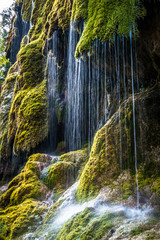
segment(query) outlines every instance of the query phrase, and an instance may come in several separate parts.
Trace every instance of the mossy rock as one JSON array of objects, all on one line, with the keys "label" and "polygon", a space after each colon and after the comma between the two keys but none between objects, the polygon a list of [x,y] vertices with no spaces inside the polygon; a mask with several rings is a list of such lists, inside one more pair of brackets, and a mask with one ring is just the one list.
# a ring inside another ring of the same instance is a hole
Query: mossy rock
[{"label": "mossy rock", "polygon": [[[121,130],[119,127],[119,111],[115,113],[111,119],[107,122],[105,126],[97,132],[94,138],[89,160],[85,167],[81,176],[77,192],[77,198],[81,201],[92,198],[97,195],[100,189],[105,186],[109,186],[114,189],[113,182],[116,181],[124,170],[129,170],[131,179],[129,183],[123,184],[118,183],[120,192],[122,192],[122,198],[126,199],[131,195],[136,195],[135,159],[134,156],[134,140],[133,117],[133,113],[132,98],[130,98],[120,107],[121,125]],[[142,175],[139,174],[138,179],[140,189],[145,187],[149,186],[151,193],[155,192],[158,198],[159,194],[159,189],[160,163],[157,157],[158,155],[160,140],[160,125],[158,120],[160,115],[155,110],[155,103],[160,101],[159,86],[155,86],[155,88],[147,90],[146,91],[135,96],[136,127],[137,145],[137,151],[138,171],[142,171]],[[151,129],[153,130],[148,132],[147,129]],[[120,137],[120,129],[121,131],[121,140]],[[152,179],[150,183],[148,179]],[[123,176],[121,180],[123,183]],[[155,134],[156,136],[156,143],[155,140]],[[155,201],[157,202],[159,198]]]},{"label": "mossy rock", "polygon": [[[92,240],[103,239],[104,236],[109,237],[109,235],[110,231],[116,222],[116,214],[105,214],[99,215],[91,208],[86,208],[84,211],[72,217],[72,219],[67,222],[62,228],[58,234],[56,238],[56,240],[63,240],[61,239],[74,240],[78,239],[83,240]],[[122,216],[121,221],[123,218]],[[108,234],[107,236],[105,235]]]},{"label": "mossy rock", "polygon": [[82,20],[80,19],[86,20],[88,16],[88,6],[89,0],[76,0],[73,2],[72,11],[72,15],[71,19],[74,20]]},{"label": "mossy rock", "polygon": [[[44,0],[40,1],[39,0],[35,0],[34,3],[34,7],[31,18],[32,25],[33,25],[29,33],[29,36],[32,41],[35,40],[36,40],[41,36],[42,32],[43,28],[44,30],[45,23],[47,19],[47,14],[49,14],[50,10],[49,5],[47,3],[49,0],[48,1]],[[50,6],[51,5],[52,7],[53,1],[54,0],[50,0]],[[48,7],[45,7],[46,6]]]},{"label": "mossy rock", "polygon": [[45,139],[48,135],[48,128],[47,107],[47,94],[46,81],[44,80],[43,82],[34,89],[30,90],[25,96],[22,101],[18,113],[17,119],[17,123],[18,127],[16,132],[14,144],[14,151],[15,153],[19,151],[20,150],[30,152],[30,150],[36,148],[39,144],[41,142],[45,140]]},{"label": "mossy rock", "polygon": [[43,169],[44,168],[49,165],[51,159],[48,155],[42,154],[37,154],[30,156],[27,163],[23,170],[8,184],[8,190],[3,194],[2,195],[0,199],[0,206],[3,207],[9,206],[16,205],[21,203],[27,199],[31,198],[39,200],[45,199],[49,191],[49,190],[46,186],[41,183],[39,179],[40,173]]},{"label": "mossy rock", "polygon": [[17,61],[9,70],[6,78],[2,85],[1,89],[0,102],[0,155],[2,163],[2,164],[7,160],[9,155],[7,147],[7,138],[8,130],[9,112],[11,107],[11,103],[13,96],[14,92],[14,88],[17,76],[18,76],[18,68]]},{"label": "mossy rock", "polygon": [[6,208],[5,210],[0,210],[0,230],[4,239],[8,240],[17,239],[22,235],[23,235],[28,232],[33,231],[36,229],[37,225],[42,219],[43,214],[45,213],[47,209],[46,205],[38,201],[35,201],[31,199],[28,199],[19,205]]},{"label": "mossy rock", "polygon": [[24,89],[34,87],[40,83],[41,83],[44,77],[43,68],[43,64],[44,62],[42,52],[42,40],[39,39],[28,44],[24,47],[21,48],[17,56],[18,64],[20,68],[19,71],[20,71],[19,74],[18,82],[20,89]]},{"label": "mossy rock", "polygon": [[17,61],[9,70],[6,78],[2,85],[1,89],[0,102],[1,100],[0,117],[0,137],[2,133],[3,135],[3,130],[6,129],[7,129],[8,119],[9,112],[11,104],[11,101],[13,96],[14,88],[17,76],[18,76],[18,68]]},{"label": "mossy rock", "polygon": [[74,163],[77,169],[82,171],[89,158],[89,152],[88,148],[84,148],[86,149],[74,151],[61,155],[59,161],[70,162]]},{"label": "mossy rock", "polygon": [[29,21],[31,17],[32,5],[32,0],[23,0],[22,9],[22,16],[23,20],[27,22],[28,21]]},{"label": "mossy rock", "polygon": [[51,37],[51,36],[55,30],[59,27],[61,27],[63,30],[69,27],[71,15],[72,5],[72,1],[70,0],[69,1],[63,0],[55,0],[53,4],[53,6],[51,11],[48,17],[49,29],[48,36]]},{"label": "mossy rock", "polygon": [[31,149],[34,149],[47,138],[48,134],[48,120],[47,113],[48,109],[47,90],[47,83],[44,79],[43,63],[42,48],[42,40],[38,40],[23,46],[18,54],[18,62],[20,70],[16,81],[16,85],[14,91],[14,95],[10,111],[9,118],[8,141],[11,146],[13,143],[14,153],[18,155],[20,151],[21,152],[26,152],[30,153]]},{"label": "mossy rock", "polygon": [[[95,0],[89,0],[88,7],[88,16],[85,28],[83,32],[79,42],[77,46],[75,55],[78,57],[80,53],[91,48],[91,45],[94,40],[99,39],[105,41],[108,39],[113,39],[116,33],[124,36],[128,36],[131,30],[135,31],[137,34],[138,30],[136,20],[145,15],[145,11],[142,2],[139,0],[134,1],[136,2],[125,0],[121,1],[103,0],[99,2]],[[83,3],[85,1],[79,1]]]},{"label": "mossy rock", "polygon": [[60,141],[62,142],[59,142],[56,149],[56,153],[59,154],[63,154],[65,152],[66,148],[66,142],[64,141]]},{"label": "mossy rock", "polygon": [[21,48],[26,46],[29,42],[29,40],[28,35],[25,35],[22,40],[21,43]]},{"label": "mossy rock", "polygon": [[42,172],[41,177],[42,180],[50,189],[54,189],[54,192],[57,196],[73,184],[84,167],[85,164],[88,160],[88,149],[85,149],[81,150],[70,152],[60,156],[60,157],[58,162],[53,164],[47,168]]},{"label": "mossy rock", "polygon": [[[51,235],[53,238],[53,233],[52,231],[53,227],[53,223],[57,216],[58,216],[59,212],[59,207],[63,202],[62,198],[61,200],[56,201],[49,210],[44,217],[42,224],[35,232],[33,237],[44,236],[45,236],[45,239],[48,239],[48,235],[50,235],[50,228],[51,230]],[[47,235],[46,237],[46,233],[47,231]]]},{"label": "mossy rock", "polygon": [[[50,189],[54,189],[54,197],[56,198],[69,187],[73,184],[76,179],[77,174],[76,173],[76,168],[74,163],[70,162],[58,162],[53,164],[47,168],[47,173],[43,174],[43,171],[41,177],[41,178],[45,185],[47,185]],[[46,170],[45,171],[46,173]]]}]

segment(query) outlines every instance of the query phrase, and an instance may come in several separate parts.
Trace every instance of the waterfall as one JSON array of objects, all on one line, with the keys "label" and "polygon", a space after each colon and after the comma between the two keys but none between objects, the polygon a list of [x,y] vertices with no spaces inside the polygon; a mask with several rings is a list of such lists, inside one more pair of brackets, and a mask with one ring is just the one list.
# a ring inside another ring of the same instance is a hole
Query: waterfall
[{"label": "waterfall", "polygon": [[28,21],[29,22],[25,21],[22,21],[22,38],[27,35],[28,35],[29,29],[30,31],[30,22]]},{"label": "waterfall", "polygon": [[[83,140],[86,138],[86,126],[85,122],[86,116],[85,106],[86,100],[86,96],[84,96],[84,90],[86,79],[87,65],[85,61],[82,61],[81,57],[79,60],[75,59],[74,53],[75,53],[76,46],[80,37],[80,35],[77,30],[78,30],[78,23],[74,22],[70,25],[69,35],[68,52],[67,80],[67,97],[66,95],[67,107],[66,125],[65,134],[65,139],[69,150],[74,150],[80,148],[82,145]],[[80,26],[80,30],[82,31],[82,26]]]},{"label": "waterfall", "polygon": [[133,64],[133,54],[132,37],[132,31],[130,31],[130,43],[131,59],[131,74],[132,86],[132,90],[133,106],[133,122],[134,138],[134,149],[135,165],[135,171],[136,177],[137,193],[137,208],[139,208],[139,191],[138,178],[138,174],[137,157],[137,149],[136,132],[136,127],[135,110],[135,98],[134,93],[135,95],[134,83],[135,85],[134,81]]},{"label": "waterfall", "polygon": [[[74,55],[75,49],[79,39],[81,35],[77,32],[77,28],[79,27],[81,32],[83,27],[82,25],[78,26],[78,24],[74,22],[70,26],[69,36],[67,77],[67,96],[66,98],[67,106],[65,138],[68,148],[68,150],[75,150],[81,148],[85,142],[91,143],[93,139],[96,130],[102,127],[104,123],[104,119],[107,119],[109,96],[106,89],[107,75],[105,71],[105,84],[104,81],[104,64],[103,59],[105,54],[105,46],[98,39],[93,43],[92,50],[88,53],[86,53],[77,60]],[[102,106],[100,110],[100,105]]]},{"label": "waterfall", "polygon": [[[98,39],[93,42],[91,50],[87,51],[76,60],[74,53],[84,27],[83,23],[73,22],[70,25],[68,40],[68,44],[67,65],[65,71],[66,91],[65,95],[66,101],[66,105],[65,134],[64,138],[67,146],[67,150],[70,151],[82,148],[85,143],[91,146],[95,132],[102,127],[115,111],[119,112],[118,119],[119,117],[119,149],[117,149],[117,154],[119,154],[119,160],[120,170],[122,171],[124,167],[129,167],[129,159],[127,163],[123,163],[123,158],[124,136],[122,137],[124,130],[127,126],[126,117],[125,120],[125,127],[122,123],[121,108],[121,103],[124,102],[124,111],[126,116],[126,100],[130,94],[132,94],[133,100],[133,124],[134,146],[134,156],[137,191],[137,208],[139,205],[138,180],[136,129],[135,104],[135,99],[134,95],[139,87],[138,84],[138,71],[136,54],[133,50],[132,37],[130,34],[130,45],[126,37],[115,36],[114,42],[107,41],[103,43]],[[49,98],[50,106],[52,106],[50,113],[50,126],[51,131],[50,138],[51,147],[52,149],[56,147],[56,128],[57,122],[55,108],[54,98],[56,94],[55,90],[60,73],[57,60],[58,52],[56,52],[59,44],[56,31],[53,35],[53,51],[49,53],[48,62],[49,94]],[[127,150],[130,139],[126,136],[126,144]],[[107,148],[107,129],[106,131],[106,150]],[[129,76],[129,66],[131,70],[131,76]],[[115,110],[115,102],[118,107]],[[133,157],[128,155],[128,159]],[[135,87],[137,82],[137,89]],[[130,51],[128,50],[130,46]]]},{"label": "waterfall", "polygon": [[49,152],[53,152],[54,151],[56,147],[57,129],[57,124],[56,109],[55,105],[56,95],[56,88],[58,80],[58,76],[59,72],[57,59],[58,49],[57,47],[58,43],[58,31],[56,31],[53,33],[52,40],[52,47],[48,54],[48,89],[49,107],[49,124],[50,128],[49,139]]},{"label": "waterfall", "polygon": [[[117,215],[117,217],[123,216],[120,226],[124,226],[130,229],[132,225],[135,225],[135,221],[137,224],[141,224],[141,222],[147,220],[152,209],[145,207],[142,209],[138,209],[112,204],[108,204],[104,199],[103,193],[100,193],[97,197],[92,200],[79,204],[76,200],[75,195],[79,182],[76,182],[68,189],[64,193],[58,200],[59,204],[56,211],[50,212],[50,217],[45,223],[42,228],[38,228],[34,233],[30,233],[24,236],[22,240],[29,240],[33,239],[42,240],[49,240],[56,239],[57,234],[65,223],[69,221],[73,217],[77,214],[83,212],[87,208],[91,208],[94,212],[96,214],[96,218],[109,214]],[[90,223],[96,219],[93,217]],[[115,233],[118,234],[118,232]],[[122,232],[122,227],[121,230]]]}]

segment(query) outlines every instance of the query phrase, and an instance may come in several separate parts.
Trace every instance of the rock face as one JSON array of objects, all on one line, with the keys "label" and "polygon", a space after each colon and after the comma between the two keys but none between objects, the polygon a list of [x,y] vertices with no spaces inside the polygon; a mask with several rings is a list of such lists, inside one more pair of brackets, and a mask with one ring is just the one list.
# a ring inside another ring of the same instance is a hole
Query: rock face
[{"label": "rock face", "polygon": [[[104,239],[157,239],[158,220],[155,216],[159,214],[160,188],[160,105],[160,85],[159,81],[160,71],[160,52],[159,1],[140,0],[132,1],[125,0],[119,1],[103,0],[99,2],[95,0],[15,0],[15,16],[13,17],[6,50],[7,56],[13,64],[1,88],[0,103],[0,239],[69,239]],[[147,219],[147,210],[134,208],[138,204],[140,208],[148,204],[155,209],[154,219]],[[52,157],[55,153],[61,157]],[[74,145],[79,147],[69,148]],[[127,216],[130,211],[132,216]]]},{"label": "rock face", "polygon": [[[110,200],[118,200],[118,196],[125,199],[132,195],[136,188],[135,183],[135,168],[134,139],[133,116],[133,105],[132,98],[129,98],[121,107],[121,128],[119,128],[119,111],[115,113],[105,126],[96,133],[92,146],[89,160],[85,167],[81,176],[77,194],[80,200],[87,199],[95,196],[104,185],[108,186],[113,189],[119,192]],[[155,107],[160,100],[159,84],[152,89],[148,89],[142,93],[136,95],[135,100],[136,128],[137,151],[138,173],[138,178],[140,193],[142,190],[142,204],[145,200],[145,193],[147,194],[146,186],[150,187],[150,197],[155,205],[154,199],[152,199],[152,195],[157,194],[157,205],[159,200],[159,188],[155,188],[159,186],[160,165],[160,160],[158,155],[160,143],[160,136],[159,132],[160,128],[159,121],[159,110],[157,111],[158,107]],[[125,171],[129,171],[127,175]],[[121,190],[123,194],[120,194]],[[118,191],[117,186],[120,190]]]},{"label": "rock face", "polygon": [[[66,120],[67,112],[70,109],[67,102],[69,99],[67,87],[68,72],[69,36],[68,32],[70,20],[74,21],[77,20],[81,23],[76,25],[76,30],[80,31],[82,25],[82,19],[86,21],[86,28],[82,30],[82,34],[78,43],[76,51],[82,53],[86,50],[90,49],[91,59],[91,66],[89,66],[89,60],[84,60],[85,68],[88,71],[86,79],[93,78],[94,72],[89,77],[89,68],[95,68],[96,74],[100,76],[100,72],[112,75],[116,69],[115,64],[109,68],[109,62],[103,63],[103,57],[105,49],[101,43],[98,48],[91,50],[91,43],[94,39],[98,38],[104,41],[110,37],[115,27],[115,23],[111,22],[111,30],[107,24],[105,28],[112,32],[104,34],[100,26],[105,21],[109,24],[108,20],[104,18],[108,13],[103,12],[105,1],[99,6],[91,1],[71,1],[62,3],[62,1],[41,1],[36,0],[32,2],[26,0],[22,1],[16,1],[15,7],[16,17],[13,18],[10,32],[8,37],[7,54],[15,61],[17,54],[17,73],[14,90],[12,102],[5,111],[7,124],[5,131],[1,129],[1,147],[4,151],[0,154],[2,161],[1,168],[3,172],[7,171],[7,163],[13,161],[18,165],[23,163],[32,152],[45,151],[53,152],[57,147],[59,143],[69,139],[66,135],[74,137],[74,129],[73,134],[69,135],[70,129],[68,131],[66,121],[69,126],[69,120]],[[92,138],[97,128],[105,123],[106,117],[110,117],[117,111],[119,103],[119,97],[117,93],[117,84],[112,78],[112,83],[103,84],[105,76],[102,75],[102,79],[99,79],[99,88],[92,89],[87,81],[84,85],[85,89],[80,90],[81,98],[84,101],[79,101],[79,95],[74,99],[78,104],[85,105],[81,110],[79,124],[84,123],[80,130],[81,136],[84,128],[83,144]],[[140,37],[137,42],[137,46],[133,46],[133,51],[137,50],[137,68],[140,69],[139,74],[139,85],[135,91],[154,85],[158,78],[158,61],[159,51],[158,42],[154,36],[158,36],[159,31],[157,22],[158,14],[156,10],[159,3],[156,1],[152,6],[152,12],[149,1],[146,1],[145,6],[148,12],[143,21],[140,21],[139,26]],[[125,68],[125,73],[128,77],[128,81],[127,85],[128,93],[125,98],[129,96],[132,88],[131,83],[130,42],[128,38],[125,50],[129,60]],[[145,13],[143,5],[139,4],[139,8],[134,9],[128,4],[127,9],[134,12],[136,10],[135,18],[142,18]],[[112,16],[112,10],[120,7],[125,16],[125,0],[124,5],[119,3],[114,4],[114,7],[111,2],[106,10]],[[129,34],[126,21],[125,25],[119,20],[119,15],[117,11],[117,21],[120,22],[118,33]],[[114,50],[115,46],[113,44],[111,52],[107,47],[107,55],[111,54],[111,60],[113,63],[117,61],[114,55]],[[107,114],[103,100],[97,96],[104,96],[108,93]],[[150,28],[152,38],[149,38],[145,29],[146,23]],[[18,168],[13,164],[9,171],[16,173]],[[91,16],[95,14],[98,10],[97,20],[94,22]],[[94,121],[91,135],[86,133]],[[94,36],[86,29],[95,29]],[[121,51],[119,58],[123,63],[123,56]],[[3,100],[1,100],[1,109],[4,109]],[[121,94],[122,96],[123,83],[121,83]],[[71,121],[77,121],[73,115]],[[35,107],[38,99],[40,105]],[[84,70],[79,66],[82,75]],[[97,111],[98,116],[91,113]],[[93,100],[94,94],[98,99]],[[121,95],[121,102],[125,100]],[[68,142],[63,145],[69,147]],[[102,22],[96,25],[101,18]],[[55,84],[54,90],[50,88]],[[29,118],[32,114],[33,121]],[[98,60],[94,63],[94,57]],[[77,84],[76,90],[80,89]],[[151,46],[153,42],[156,47]],[[8,152],[6,156],[2,153]],[[77,133],[76,139],[80,136]],[[100,35],[95,34],[99,31]],[[95,101],[97,102],[94,110]],[[136,27],[138,33],[138,24]],[[83,57],[86,58],[86,52]],[[23,36],[29,34],[23,38],[22,42]],[[134,73],[136,76],[136,69]]]}]

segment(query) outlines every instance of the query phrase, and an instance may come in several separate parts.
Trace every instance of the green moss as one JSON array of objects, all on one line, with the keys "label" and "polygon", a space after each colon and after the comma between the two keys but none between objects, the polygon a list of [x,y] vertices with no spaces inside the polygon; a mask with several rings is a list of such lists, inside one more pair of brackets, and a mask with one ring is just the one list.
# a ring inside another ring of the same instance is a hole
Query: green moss
[{"label": "green moss", "polygon": [[132,1],[125,0],[121,1],[103,0],[99,2],[95,0],[89,0],[88,9],[88,17],[86,25],[79,42],[76,49],[76,57],[85,50],[87,50],[91,47],[91,43],[96,39],[100,39],[101,41],[105,41],[108,39],[113,39],[116,33],[123,35],[128,36],[131,28],[134,32],[134,28],[137,34],[138,31],[136,21],[139,18],[144,16],[145,12],[142,6],[141,1],[137,0],[136,1],[132,0]]},{"label": "green moss", "polygon": [[1,207],[5,207],[9,205],[16,205],[21,203],[27,199],[32,198],[40,200],[41,199],[45,198],[46,194],[47,194],[48,188],[41,183],[39,179],[40,171],[41,168],[47,166],[49,163],[50,159],[47,155],[41,154],[35,154],[30,157],[26,165],[19,175],[18,175],[10,182],[8,186],[8,190],[3,194],[2,195],[0,199],[0,205]]},{"label": "green moss", "polygon": [[4,237],[4,238],[9,240],[16,239],[20,236],[28,232],[33,231],[35,230],[37,222],[38,223],[41,219],[42,221],[42,216],[47,209],[47,207],[43,204],[41,202],[37,202],[32,200],[26,200],[20,205],[9,207],[6,209],[2,211],[0,211],[0,230]]},{"label": "green moss", "polygon": [[[43,29],[44,29],[47,18],[47,16],[49,13],[54,0],[47,0],[49,1],[44,0],[40,1],[39,0],[35,0],[34,3],[34,8],[32,14],[31,21],[33,25],[33,26],[29,33],[30,38],[32,41],[37,39],[41,36]],[[49,2],[50,1],[50,4]]]},{"label": "green moss", "polygon": [[71,15],[72,5],[72,1],[70,0],[55,0],[53,4],[52,10],[51,11],[48,17],[49,29],[49,31],[48,36],[50,37],[57,28],[57,27],[61,27],[63,30],[69,27]]},{"label": "green moss", "polygon": [[56,238],[58,240],[66,239],[67,240],[74,240],[78,239],[83,240],[93,240],[102,239],[109,231],[114,225],[113,223],[115,220],[116,215],[112,214],[107,214],[100,216],[96,215],[96,214],[92,208],[86,208],[83,212],[78,214],[75,216],[64,225],[61,230],[58,234]]},{"label": "green moss", "polygon": [[38,176],[40,176],[41,171],[41,167],[44,167],[46,164],[49,165],[52,159],[49,155],[48,155],[37,153],[38,154],[34,154],[30,156],[26,164],[26,167],[32,171]]},{"label": "green moss", "polygon": [[82,19],[86,20],[88,15],[88,4],[89,0],[76,0],[73,2],[72,13],[72,20],[77,20]]},{"label": "green moss", "polygon": [[[59,211],[58,207],[62,204],[63,200],[62,199],[57,201],[56,201],[54,205],[53,203],[53,205],[49,210],[45,216],[43,223],[46,224],[51,223],[52,225],[54,217],[58,214],[58,209]],[[42,231],[43,231],[43,226],[42,224],[42,229],[39,230]]]},{"label": "green moss", "polygon": [[134,230],[131,231],[131,235],[136,236],[134,235],[138,235],[144,231],[143,227],[141,226],[136,227]]},{"label": "green moss", "polygon": [[[55,219],[59,213],[59,207],[62,203],[63,201],[62,199],[57,201],[56,201],[46,214],[43,220],[43,221],[42,225],[38,228],[35,235],[38,236],[44,236],[42,235],[46,234],[46,229],[48,230],[47,233],[47,237],[51,236],[52,237],[53,237],[53,233],[52,231],[53,227],[53,223]],[[50,231],[51,228],[51,233]]]},{"label": "green moss", "polygon": [[81,234],[82,229],[86,227],[87,226],[94,215],[93,209],[87,208],[82,213],[78,214],[65,224],[59,233],[56,238],[56,240],[64,240],[62,239],[71,240],[71,239],[73,240],[78,238]]},{"label": "green moss", "polygon": [[[116,155],[114,148],[108,143],[108,150],[105,151],[106,144],[105,142],[106,126],[96,133],[93,143],[91,151],[89,160],[84,169],[80,178],[80,182],[77,193],[77,197],[80,199],[87,198],[85,197],[91,198],[95,196],[98,192],[102,186],[104,186],[107,179],[111,180],[112,176],[117,174],[118,165],[116,161],[115,160],[115,153]],[[110,164],[109,164],[112,160],[113,165],[113,169]]]},{"label": "green moss", "polygon": [[110,215],[105,215],[95,220],[93,220],[89,226],[90,227],[86,227],[86,228],[82,235],[81,234],[81,239],[84,240],[93,240],[100,239],[106,235],[107,233],[113,226],[112,220],[114,217],[109,214]]},{"label": "green moss", "polygon": [[10,141],[14,138],[14,153],[18,153],[19,150],[23,151],[30,152],[30,150],[34,148],[47,137],[48,133],[47,107],[47,90],[46,81],[44,80],[41,84],[37,85],[37,87],[30,90],[22,90],[17,93],[14,98],[12,104],[11,111],[10,109],[9,126],[8,137]]},{"label": "green moss", "polygon": [[74,163],[75,165],[78,169],[78,170],[83,169],[85,164],[88,160],[89,158],[88,149],[86,148],[82,150],[73,151],[60,156],[60,157],[59,161],[70,162]]},{"label": "green moss", "polygon": [[59,162],[57,163],[52,164],[48,169],[44,170],[44,175],[43,172],[41,177],[43,181],[50,189],[54,189],[55,195],[59,196],[59,194],[65,190],[73,184],[84,167],[84,164],[87,162],[88,158],[88,153],[87,149],[83,149],[85,150],[79,150],[74,152],[70,152],[60,156]]},{"label": "green moss", "polygon": [[14,146],[14,151],[15,153],[19,151],[20,150],[30,152],[30,150],[36,148],[36,146],[46,138],[48,134],[48,129],[47,108],[47,92],[46,81],[44,80],[43,82],[34,89],[30,90],[25,96],[22,101],[18,112],[17,121],[17,126],[18,126],[15,137]]},{"label": "green moss", "polygon": [[5,240],[5,236],[4,238],[0,233],[0,240]]},{"label": "green moss", "polygon": [[42,15],[42,13],[43,15],[42,10],[44,6],[46,1],[45,0],[39,1],[40,0],[35,0],[34,2],[34,6],[32,18],[31,20],[34,25],[36,25],[38,23],[39,19]]},{"label": "green moss", "polygon": [[18,67],[16,62],[10,69],[5,80],[2,85],[0,99],[1,102],[0,107],[0,154],[3,161],[7,159],[8,155],[7,150],[7,137],[8,127],[9,113],[11,105],[14,89],[16,78],[18,74]]},{"label": "green moss", "polygon": [[28,44],[20,50],[17,56],[17,58],[20,69],[18,81],[20,88],[23,89],[34,87],[42,81],[43,77],[43,65],[42,46],[42,40],[36,40],[38,41],[34,41]]},{"label": "green moss", "polygon": [[25,35],[22,40],[21,43],[21,48],[26,46],[29,42],[28,36],[26,35]]},{"label": "green moss", "polygon": [[[100,189],[105,186],[115,189],[122,195],[122,200],[126,199],[131,195],[133,195],[136,190],[135,164],[134,151],[133,114],[132,97],[121,105],[121,142],[120,140],[119,117],[119,111],[117,111],[109,121],[95,135],[89,159],[84,169],[80,178],[80,183],[77,192],[77,198],[81,201],[92,198],[97,195]],[[137,143],[137,157],[139,174],[138,175],[138,180],[140,189],[150,186],[150,193],[155,191],[156,195],[159,196],[159,180],[160,172],[159,161],[157,161],[160,139],[157,135],[156,141],[154,141],[156,132],[159,132],[158,116],[153,110],[153,104],[160,100],[159,88],[155,88],[136,95],[135,98],[136,125]],[[125,170],[129,170],[131,179],[123,178],[123,173]],[[143,126],[150,126],[150,129],[154,129],[149,133]],[[141,118],[139,118],[138,109],[141,104]],[[144,152],[142,152],[142,145],[146,152],[144,159]],[[143,135],[140,135],[142,131],[140,128],[143,128]],[[149,107],[145,107],[148,105],[149,103]],[[112,186],[114,182],[116,184]],[[120,147],[121,145],[122,153]]]},{"label": "green moss", "polygon": [[3,134],[0,138],[0,155],[3,160],[6,159],[7,159],[7,131],[6,129],[3,133]]},{"label": "green moss", "polygon": [[124,199],[128,199],[129,196],[133,195],[134,191],[133,190],[133,184],[131,182],[123,181],[122,184],[122,198]]},{"label": "green moss", "polygon": [[42,48],[42,40],[39,40],[32,42],[21,48],[20,52],[18,54],[18,62],[20,70],[16,82],[12,104],[10,111],[9,118],[9,122],[8,137],[9,143],[14,142],[14,151],[17,155],[19,151],[28,152],[36,147],[47,137],[48,133],[48,124],[47,111],[48,107],[47,92],[47,83],[44,79],[43,63]]},{"label": "green moss", "polygon": [[160,198],[160,177],[156,179],[154,179],[154,181],[152,183],[151,190],[156,192],[156,193]]},{"label": "green moss", "polygon": [[57,194],[57,196],[73,184],[75,180],[75,176],[77,176],[75,166],[73,163],[69,162],[57,162],[59,163],[55,163],[49,167],[47,171],[47,176],[45,173],[44,177],[42,174],[42,179],[45,184],[51,189],[54,189],[55,194],[55,198]]},{"label": "green moss", "polygon": [[29,21],[31,16],[32,6],[32,0],[23,0],[22,11],[22,17],[24,21]]},{"label": "green moss", "polygon": [[23,90],[25,91],[20,91],[16,93],[14,97],[12,102],[10,111],[9,116],[9,121],[8,134],[8,138],[10,142],[13,141],[17,130],[17,123],[18,111],[20,106],[23,99],[27,93],[27,90]]}]

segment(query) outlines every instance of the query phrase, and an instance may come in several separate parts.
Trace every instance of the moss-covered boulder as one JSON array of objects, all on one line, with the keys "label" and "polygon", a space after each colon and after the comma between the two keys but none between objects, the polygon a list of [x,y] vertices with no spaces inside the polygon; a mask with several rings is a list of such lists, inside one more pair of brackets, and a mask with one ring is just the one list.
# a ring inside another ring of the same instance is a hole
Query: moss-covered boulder
[{"label": "moss-covered boulder", "polygon": [[5,210],[0,210],[0,231],[2,235],[2,239],[10,240],[15,239],[19,239],[19,237],[30,231],[34,231],[39,223],[42,219],[43,214],[47,211],[47,206],[43,203],[29,199],[18,205],[6,208]]},{"label": "moss-covered boulder", "polygon": [[123,213],[121,217],[119,216],[122,214],[105,214],[99,215],[91,208],[86,208],[84,211],[76,215],[64,225],[58,234],[56,238],[56,240],[61,240],[65,239],[70,240],[74,240],[78,239],[85,240],[109,239],[112,235],[114,231],[112,230],[113,231],[110,230],[116,225],[118,221],[122,221],[123,217]]},{"label": "moss-covered boulder", "polygon": [[88,159],[88,149],[83,149],[85,150],[81,150],[70,152],[60,156],[58,162],[53,164],[47,168],[42,172],[41,177],[42,180],[50,189],[54,189],[55,197],[57,196],[72,185],[73,184],[84,167],[84,166]]},{"label": "moss-covered boulder", "polygon": [[85,149],[74,151],[67,153],[64,154],[60,156],[59,160],[60,162],[62,161],[67,162],[71,162],[75,164],[78,170],[83,169],[83,168],[85,164],[88,160],[89,156],[89,151],[86,147]]},{"label": "moss-covered boulder", "polygon": [[[80,201],[96,196],[101,188],[108,185],[113,189],[115,188],[114,184],[119,186],[120,196],[126,198],[133,194],[136,195],[136,179],[135,175],[136,171],[135,166],[135,160],[138,164],[138,182],[140,189],[140,193],[143,201],[148,198],[152,199],[155,193],[158,198],[154,197],[154,201],[150,200],[153,204],[157,204],[159,197],[159,189],[160,163],[158,155],[160,143],[160,130],[159,117],[160,108],[156,105],[160,100],[159,85],[153,88],[140,93],[135,96],[136,138],[136,146],[137,154],[135,159],[134,145],[135,147],[133,120],[133,113],[132,96],[126,101],[106,124],[103,128],[98,131],[95,136],[92,147],[89,160],[84,169],[80,178],[80,182],[77,193],[77,196]],[[129,171],[129,176],[127,186],[122,186],[126,183],[123,181],[124,171],[128,169]],[[118,184],[115,183],[119,177]],[[150,193],[147,192],[148,187]]]},{"label": "moss-covered boulder", "polygon": [[58,162],[56,163],[55,163],[48,168],[43,171],[41,177],[41,178],[45,185],[54,190],[54,198],[56,198],[69,187],[73,184],[76,179],[76,176],[78,175],[75,174],[76,170],[75,164],[71,162]]},{"label": "moss-covered boulder", "polygon": [[30,156],[27,163],[23,170],[8,184],[8,189],[0,198],[0,207],[3,207],[16,205],[21,203],[26,200],[31,198],[39,200],[46,199],[48,192],[49,194],[49,190],[44,184],[43,185],[39,179],[40,173],[43,169],[44,168],[50,164],[51,159],[48,155],[42,154],[37,154]]},{"label": "moss-covered boulder", "polygon": [[15,153],[19,151],[19,150],[23,151],[30,152],[30,150],[36,148],[48,135],[48,130],[47,109],[47,96],[46,81],[44,81],[34,89],[28,92],[23,99],[23,100],[19,109],[17,119],[17,123],[18,127],[16,132],[14,144],[14,151]]},{"label": "moss-covered boulder", "polygon": [[8,141],[11,146],[13,143],[14,153],[18,155],[20,151],[21,152],[29,152],[37,147],[40,143],[44,141],[48,135],[48,122],[47,113],[48,109],[47,92],[47,83],[44,79],[43,66],[42,45],[42,41],[35,41],[22,48],[18,55],[18,62],[20,70],[19,74],[17,78],[15,90],[11,108],[9,116],[9,120]]}]

